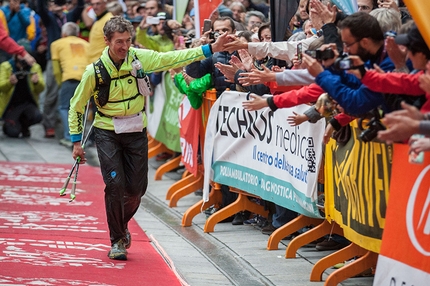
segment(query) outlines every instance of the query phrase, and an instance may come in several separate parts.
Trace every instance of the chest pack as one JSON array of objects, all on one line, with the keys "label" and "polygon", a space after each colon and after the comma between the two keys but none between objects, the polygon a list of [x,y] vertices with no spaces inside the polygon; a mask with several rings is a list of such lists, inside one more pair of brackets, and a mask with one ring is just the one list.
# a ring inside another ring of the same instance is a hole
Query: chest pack
[{"label": "chest pack", "polygon": [[[117,77],[111,78],[102,61],[99,58],[93,65],[95,73],[96,82],[96,86],[93,94],[95,102],[98,106],[102,107],[108,103],[117,103],[121,102],[130,101],[140,96],[145,95],[149,95],[151,91],[151,88],[148,76],[144,72],[142,68],[136,71],[134,65],[132,72],[129,72],[128,74]],[[137,88],[139,92],[131,97],[116,101],[109,101],[110,85],[111,81],[118,80],[126,78],[131,76],[136,78]],[[134,61],[138,61],[136,57],[134,57]]]}]

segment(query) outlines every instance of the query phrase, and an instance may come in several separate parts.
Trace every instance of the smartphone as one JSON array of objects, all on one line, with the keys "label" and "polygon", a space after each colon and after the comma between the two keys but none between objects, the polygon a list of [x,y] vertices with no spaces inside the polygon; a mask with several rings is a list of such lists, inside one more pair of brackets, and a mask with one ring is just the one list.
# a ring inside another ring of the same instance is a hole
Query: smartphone
[{"label": "smartphone", "polygon": [[301,63],[302,59],[302,43],[298,43],[297,48],[297,55],[298,61],[300,61]]},{"label": "smartphone", "polygon": [[152,25],[156,25],[160,23],[160,18],[158,17],[148,17],[146,21],[148,25],[149,24]]},{"label": "smartphone", "polygon": [[204,21],[203,30],[203,34],[208,31],[211,30],[212,26],[212,23],[210,19],[205,19]]}]

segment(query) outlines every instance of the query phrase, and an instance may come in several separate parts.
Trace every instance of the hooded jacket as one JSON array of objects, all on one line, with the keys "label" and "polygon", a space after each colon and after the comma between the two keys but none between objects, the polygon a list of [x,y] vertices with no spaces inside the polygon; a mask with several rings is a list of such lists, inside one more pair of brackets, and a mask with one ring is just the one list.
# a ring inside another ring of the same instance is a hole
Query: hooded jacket
[{"label": "hooded jacket", "polygon": [[[128,54],[119,70],[115,66],[108,54],[109,47],[106,47],[100,58],[109,74],[111,78],[109,97],[109,102],[103,106],[98,106],[98,111],[95,117],[94,126],[101,129],[108,130],[114,130],[112,117],[117,116],[127,116],[136,114],[140,112],[144,109],[145,99],[144,95],[139,95],[136,80],[133,76],[128,76],[132,70],[132,62],[134,57],[140,60],[144,72],[151,73],[181,67],[197,60],[200,60],[212,55],[208,44],[200,47],[184,50],[161,53],[150,50],[143,49],[129,48]],[[80,141],[82,137],[82,123],[85,107],[91,96],[93,96],[96,86],[96,77],[93,64],[89,64],[86,68],[81,81],[76,90],[71,102],[69,113],[69,122],[71,138],[72,142]],[[147,127],[147,121],[145,113],[143,113],[143,126]]]}]

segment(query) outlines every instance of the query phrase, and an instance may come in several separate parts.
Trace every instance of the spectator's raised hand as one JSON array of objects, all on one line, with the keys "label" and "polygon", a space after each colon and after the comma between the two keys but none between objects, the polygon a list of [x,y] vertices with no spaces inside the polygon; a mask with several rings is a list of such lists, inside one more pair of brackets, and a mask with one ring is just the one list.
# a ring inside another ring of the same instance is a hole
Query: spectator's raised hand
[{"label": "spectator's raised hand", "polygon": [[241,85],[246,86],[259,84],[263,84],[267,82],[274,81],[276,81],[276,73],[269,70],[266,66],[262,65],[263,69],[262,71],[257,69],[252,69],[251,72],[244,73],[240,73],[239,82]]},{"label": "spectator's raised hand", "polygon": [[229,82],[234,83],[234,81],[235,75],[238,70],[237,68],[231,65],[222,64],[218,62],[213,65],[220,70],[223,74],[225,78],[226,81]]},{"label": "spectator's raised hand", "polygon": [[[229,42],[230,42],[230,38],[228,33],[224,33],[220,35],[219,35],[216,40],[212,45],[212,50],[214,53],[217,52],[226,51],[227,49],[226,47]],[[246,47],[247,49],[247,46]]]},{"label": "spectator's raised hand", "polygon": [[398,6],[394,0],[378,0],[378,8],[391,8],[396,10],[399,11],[399,10]]},{"label": "spectator's raised hand", "polygon": [[308,70],[308,71],[312,76],[317,77],[320,73],[324,71],[324,67],[315,59],[306,54],[303,54],[303,60],[302,60],[304,65]]},{"label": "spectator's raised hand", "polygon": [[410,148],[410,152],[418,153],[428,151],[430,151],[430,138],[426,137],[424,138],[412,138],[409,140]]},{"label": "spectator's raised hand", "polygon": [[230,35],[232,34],[228,35],[228,40],[226,44],[224,46],[224,50],[230,52],[228,53],[232,53],[237,50],[244,49],[248,50],[248,43],[245,43],[234,35]]},{"label": "spectator's raised hand", "polygon": [[244,70],[246,71],[246,67],[245,66],[239,58],[234,55],[233,54],[229,62],[232,66],[236,67],[237,69]]},{"label": "spectator's raised hand", "polygon": [[297,114],[297,113],[293,111],[293,114],[295,115],[289,116],[287,118],[287,122],[292,126],[297,126],[308,120],[308,117],[304,114]]},{"label": "spectator's raised hand", "polygon": [[311,0],[311,10],[312,12],[317,14],[324,24],[330,23],[334,23],[336,19],[337,9],[336,5],[331,6],[330,4],[324,5],[321,1],[317,0]]},{"label": "spectator's raised hand", "polygon": [[34,62],[35,64],[36,62],[35,58],[28,53],[26,51],[26,54],[21,58],[25,61],[26,61],[29,66],[33,66]]},{"label": "spectator's raised hand", "polygon": [[[349,57],[351,60],[354,67],[358,67],[364,65],[364,63],[359,56],[353,55],[349,55]],[[348,71],[346,72],[354,75],[359,79],[363,78],[362,77],[360,72],[357,68],[353,68],[353,69],[346,70]]]},{"label": "spectator's raised hand", "polygon": [[240,57],[241,61],[243,64],[245,68],[244,70],[249,71],[253,68],[253,59],[251,55],[249,53],[247,49],[241,49],[237,51]]},{"label": "spectator's raised hand", "polygon": [[250,111],[258,110],[263,108],[268,107],[267,99],[260,96],[258,96],[254,94],[250,94],[250,100],[247,100],[242,103],[242,107],[247,110]]},{"label": "spectator's raised hand", "polygon": [[388,55],[392,61],[395,66],[396,70],[402,68],[406,66],[407,55],[407,51],[406,47],[400,46],[395,43],[395,38],[388,36],[385,42],[385,48],[387,52]]}]

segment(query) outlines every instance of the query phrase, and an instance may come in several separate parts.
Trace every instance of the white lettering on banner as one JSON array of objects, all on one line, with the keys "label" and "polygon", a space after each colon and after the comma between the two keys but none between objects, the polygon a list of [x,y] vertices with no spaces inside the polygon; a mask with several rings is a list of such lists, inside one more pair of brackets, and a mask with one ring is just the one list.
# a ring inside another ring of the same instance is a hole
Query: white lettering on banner
[{"label": "white lettering on banner", "polygon": [[[62,197],[58,196],[58,189],[50,188],[42,188],[23,186],[4,186],[0,185],[0,190],[3,190],[0,193],[0,202],[5,203],[25,205],[66,205],[70,206],[70,203]],[[88,206],[92,205],[92,201],[74,201],[73,206]],[[85,192],[82,190],[77,188],[77,192]]]},{"label": "white lettering on banner", "polygon": [[[304,169],[302,163],[299,167],[295,167],[289,163],[285,155],[285,154],[280,155],[277,151],[275,155],[271,155],[266,152],[260,151],[257,150],[257,145],[254,145],[253,150],[252,159],[285,171],[291,176],[300,181],[307,183],[308,169]],[[312,160],[313,165],[316,163]],[[309,166],[309,160],[308,162],[308,168]],[[315,170],[315,165],[314,168]]]},{"label": "white lettering on banner", "polygon": [[247,172],[242,172],[241,170],[233,169],[229,168],[231,167],[221,166],[220,170],[220,174],[223,176],[239,180],[252,185],[257,186],[259,181],[258,176],[251,174]]},{"label": "white lettering on banner", "polygon": [[[0,261],[4,262],[35,265],[42,266],[53,266],[66,267],[70,266],[79,267],[90,265],[100,268],[124,269],[125,263],[118,263],[104,262],[103,260],[91,257],[86,255],[81,257],[68,253],[58,252],[62,249],[68,249],[84,251],[94,251],[105,252],[110,249],[110,245],[100,244],[93,244],[80,242],[43,240],[4,238],[0,238],[0,247],[2,250],[0,256]],[[39,248],[36,250],[33,248]]]},{"label": "white lettering on banner", "polygon": [[[425,249],[419,241],[417,237],[424,237],[430,234],[430,189],[422,188],[420,189],[428,193],[427,195],[423,210],[419,210],[421,213],[419,222],[416,226],[413,220],[414,216],[416,200],[421,184],[428,184],[428,182],[423,182],[423,178],[425,177],[426,173],[430,171],[430,165],[421,171],[415,182],[411,191],[407,205],[406,218],[406,224],[408,232],[409,237],[412,243],[417,250],[418,251],[425,256],[430,256],[430,249]],[[417,232],[422,232],[422,234],[417,235]]]},{"label": "white lettering on banner", "polygon": [[180,143],[182,155],[182,159],[184,162],[184,163],[188,164],[192,167],[194,166],[193,157],[193,149],[192,144],[187,142],[185,139],[181,137],[180,139]]}]

